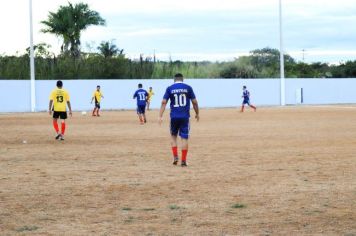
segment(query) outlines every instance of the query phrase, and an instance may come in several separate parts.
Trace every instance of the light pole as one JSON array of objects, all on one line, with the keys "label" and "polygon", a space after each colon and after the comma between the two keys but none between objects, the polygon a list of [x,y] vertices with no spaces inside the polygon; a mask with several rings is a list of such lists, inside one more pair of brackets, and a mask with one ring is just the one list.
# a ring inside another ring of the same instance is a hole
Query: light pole
[{"label": "light pole", "polygon": [[29,18],[30,26],[30,68],[31,86],[31,111],[34,112],[36,111],[36,102],[35,83],[35,73],[34,56],[33,37],[33,29],[32,4],[32,0],[29,0],[29,14],[30,20]]},{"label": "light pole", "polygon": [[280,105],[283,106],[285,105],[285,80],[284,61],[284,57],[283,38],[283,25],[282,6],[282,0],[279,0],[279,24],[280,42]]}]

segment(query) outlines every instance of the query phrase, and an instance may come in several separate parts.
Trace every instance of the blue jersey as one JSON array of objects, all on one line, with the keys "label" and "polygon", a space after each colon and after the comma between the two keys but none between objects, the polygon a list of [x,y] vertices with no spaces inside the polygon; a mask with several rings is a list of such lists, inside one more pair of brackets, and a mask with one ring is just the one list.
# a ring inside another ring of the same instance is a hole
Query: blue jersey
[{"label": "blue jersey", "polygon": [[166,101],[170,100],[170,106],[171,110],[170,115],[171,118],[189,118],[190,116],[190,104],[191,100],[196,98],[193,89],[188,85],[181,82],[177,82],[167,88],[165,93],[163,99],[168,100]]},{"label": "blue jersey", "polygon": [[244,90],[243,92],[243,96],[244,100],[249,100],[250,96],[250,94],[248,90]]},{"label": "blue jersey", "polygon": [[140,106],[145,106],[146,104],[146,100],[148,96],[148,92],[146,90],[142,89],[138,89],[134,94],[133,98],[135,99],[136,97],[137,101],[137,105]]}]

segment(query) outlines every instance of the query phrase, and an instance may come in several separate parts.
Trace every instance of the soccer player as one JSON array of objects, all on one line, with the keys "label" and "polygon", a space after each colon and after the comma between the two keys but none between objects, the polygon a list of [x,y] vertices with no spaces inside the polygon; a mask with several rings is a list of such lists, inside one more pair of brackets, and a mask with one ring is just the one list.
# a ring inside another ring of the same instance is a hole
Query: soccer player
[{"label": "soccer player", "polygon": [[99,113],[100,107],[101,98],[105,98],[104,97],[100,90],[100,85],[97,85],[97,89],[94,91],[93,96],[91,102],[92,105],[94,98],[95,100],[95,105],[94,109],[92,113],[92,116],[95,116],[100,117]]},{"label": "soccer player", "polygon": [[147,98],[148,100],[148,93],[146,90],[142,89],[142,84],[138,84],[138,89],[135,93],[134,92],[133,99],[137,99],[137,112],[140,122],[141,126],[142,125],[147,122],[145,113]]},{"label": "soccer player", "polygon": [[149,110],[151,100],[153,95],[155,95],[155,93],[153,91],[152,87],[149,87],[148,95],[147,104],[147,110]]},{"label": "soccer player", "polygon": [[190,102],[192,102],[195,113],[195,117],[198,122],[199,120],[199,110],[198,103],[193,90],[192,87],[184,83],[183,82],[183,75],[179,73],[175,75],[174,84],[168,87],[163,97],[159,115],[159,124],[161,124],[163,119],[162,119],[166,106],[168,100],[170,100],[170,119],[171,146],[174,160],[172,165],[177,165],[179,160],[178,156],[177,141],[177,135],[179,134],[181,141],[182,156],[181,157],[181,166],[183,167],[187,166],[188,141],[190,128],[189,122],[190,116]]},{"label": "soccer player", "polygon": [[250,104],[250,92],[248,91],[246,86],[243,86],[243,94],[242,96],[243,100],[241,108],[241,112],[244,112],[244,108],[245,104],[246,104],[252,108],[253,108],[255,112],[257,108],[254,106]]},{"label": "soccer player", "polygon": [[[49,104],[49,115],[52,115],[52,110],[53,112],[53,126],[57,134],[55,138],[57,140],[64,140],[64,135],[66,126],[65,121],[67,118],[66,106],[68,106],[70,116],[72,116],[72,112],[69,94],[66,90],[63,89],[63,82],[59,80],[56,84],[57,88],[52,91],[49,98],[50,99]],[[61,132],[59,132],[59,129],[57,121],[60,117],[61,121]]]}]

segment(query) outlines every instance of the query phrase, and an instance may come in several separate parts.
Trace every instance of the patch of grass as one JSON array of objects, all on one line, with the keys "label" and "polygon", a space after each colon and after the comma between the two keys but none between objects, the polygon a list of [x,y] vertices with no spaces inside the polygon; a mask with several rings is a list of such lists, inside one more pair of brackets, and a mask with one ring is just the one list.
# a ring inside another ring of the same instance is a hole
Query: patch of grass
[{"label": "patch of grass", "polygon": [[174,204],[173,205],[169,205],[169,209],[173,210],[177,210],[181,208],[181,207],[178,206]]},{"label": "patch of grass", "polygon": [[22,226],[24,227],[17,228],[16,231],[18,232],[33,231],[37,230],[39,227],[35,226]]},{"label": "patch of grass", "polygon": [[127,223],[132,223],[134,219],[134,218],[135,217],[131,216],[127,218],[127,220],[126,218],[124,222]]},{"label": "patch of grass", "polygon": [[153,208],[144,208],[143,211],[155,211],[157,209]]},{"label": "patch of grass", "polygon": [[122,210],[125,211],[131,211],[133,209],[129,207],[123,207]]},{"label": "patch of grass", "polygon": [[246,205],[238,203],[234,204],[230,207],[236,209],[246,208]]}]

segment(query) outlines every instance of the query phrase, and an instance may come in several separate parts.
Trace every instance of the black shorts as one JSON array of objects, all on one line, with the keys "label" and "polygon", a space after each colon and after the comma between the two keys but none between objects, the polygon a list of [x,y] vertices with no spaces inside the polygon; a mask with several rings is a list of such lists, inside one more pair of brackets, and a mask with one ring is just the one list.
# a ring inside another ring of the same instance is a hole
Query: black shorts
[{"label": "black shorts", "polygon": [[67,112],[58,112],[54,111],[53,114],[53,118],[55,119],[59,119],[57,118],[63,119],[61,120],[67,119]]},{"label": "black shorts", "polygon": [[100,109],[100,103],[99,102],[95,102],[95,107],[99,109]]}]

